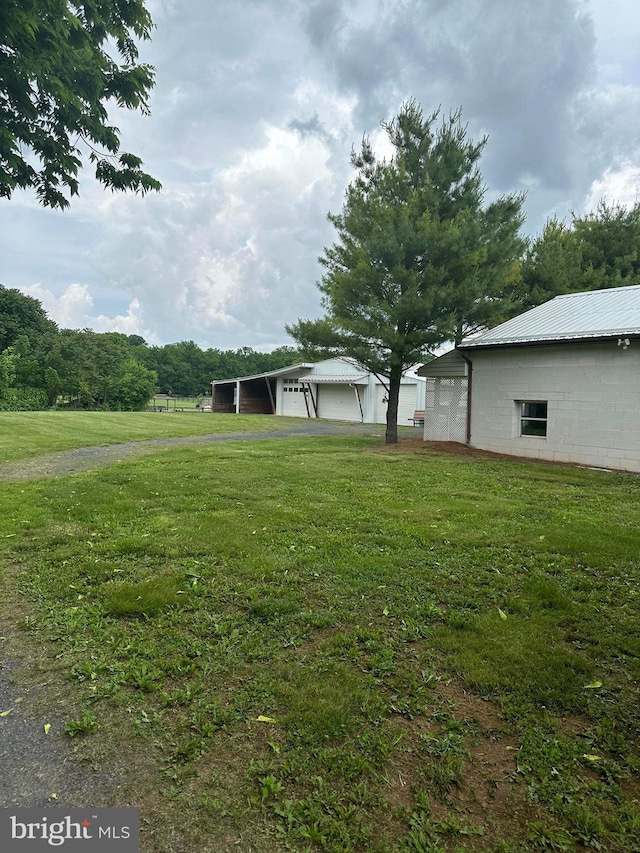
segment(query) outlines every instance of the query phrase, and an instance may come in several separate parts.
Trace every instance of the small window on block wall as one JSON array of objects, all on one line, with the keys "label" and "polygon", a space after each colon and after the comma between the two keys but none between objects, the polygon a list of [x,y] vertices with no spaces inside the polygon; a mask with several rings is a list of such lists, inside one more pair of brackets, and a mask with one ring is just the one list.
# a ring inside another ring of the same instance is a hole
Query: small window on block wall
[{"label": "small window on block wall", "polygon": [[547,433],[547,401],[519,401],[517,404],[520,411],[520,435],[531,437],[546,437]]}]

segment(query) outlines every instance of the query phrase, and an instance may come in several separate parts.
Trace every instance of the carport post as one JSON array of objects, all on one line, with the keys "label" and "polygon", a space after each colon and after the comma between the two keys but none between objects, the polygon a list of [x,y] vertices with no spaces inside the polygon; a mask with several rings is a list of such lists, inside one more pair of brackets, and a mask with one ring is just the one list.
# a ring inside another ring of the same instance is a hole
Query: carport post
[{"label": "carport post", "polygon": [[303,394],[306,409],[307,413],[307,418],[311,417],[308,400],[307,395],[307,388],[305,387],[305,383],[300,380],[300,389]]},{"label": "carport post", "polygon": [[238,379],[236,382],[236,396],[235,413],[238,414],[240,413],[240,394],[241,384]]},{"label": "carport post", "polygon": [[315,418],[318,418],[318,409],[317,400],[318,399],[314,398],[312,387],[310,381],[307,385],[312,404]]},{"label": "carport post", "polygon": [[276,415],[276,407],[271,387],[270,382],[270,377],[265,377],[266,382],[269,395],[272,409],[272,414]]},{"label": "carport post", "polygon": [[356,398],[360,412],[361,418],[361,422],[364,422],[364,415],[362,405],[359,394],[358,390],[358,386],[353,383],[349,383],[354,390]]}]

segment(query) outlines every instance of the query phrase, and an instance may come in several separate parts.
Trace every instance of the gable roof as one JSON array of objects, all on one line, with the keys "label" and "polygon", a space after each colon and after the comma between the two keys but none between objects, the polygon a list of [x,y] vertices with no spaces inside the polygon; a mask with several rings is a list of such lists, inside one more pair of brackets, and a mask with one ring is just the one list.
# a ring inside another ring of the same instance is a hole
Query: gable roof
[{"label": "gable roof", "polygon": [[618,336],[640,335],[640,285],[622,287],[561,295],[473,338],[465,338],[459,346],[460,349],[548,342],[608,338],[614,338]]},{"label": "gable roof", "polygon": [[215,380],[210,383],[212,385],[230,384],[239,381],[247,381],[257,379],[282,376],[292,373],[297,373],[302,370],[313,367],[313,363],[302,363],[257,374],[231,378]]}]

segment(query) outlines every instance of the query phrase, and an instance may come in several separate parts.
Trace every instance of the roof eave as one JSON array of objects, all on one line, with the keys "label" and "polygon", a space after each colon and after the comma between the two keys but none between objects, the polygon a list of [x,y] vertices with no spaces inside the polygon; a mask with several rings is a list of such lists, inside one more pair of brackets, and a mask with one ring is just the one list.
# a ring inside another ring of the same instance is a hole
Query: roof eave
[{"label": "roof eave", "polygon": [[471,341],[467,343],[463,342],[455,347],[462,351],[472,350],[515,347],[571,344],[615,341],[621,338],[628,338],[632,340],[640,340],[640,330],[622,330],[605,334],[586,334],[578,336],[557,336],[545,338],[525,339],[516,339],[500,341],[476,342]]},{"label": "roof eave", "polygon": [[264,378],[276,377],[284,375],[304,369],[310,369],[314,367],[314,363],[301,363],[299,364],[258,374],[211,381],[210,385],[226,384],[249,381]]}]

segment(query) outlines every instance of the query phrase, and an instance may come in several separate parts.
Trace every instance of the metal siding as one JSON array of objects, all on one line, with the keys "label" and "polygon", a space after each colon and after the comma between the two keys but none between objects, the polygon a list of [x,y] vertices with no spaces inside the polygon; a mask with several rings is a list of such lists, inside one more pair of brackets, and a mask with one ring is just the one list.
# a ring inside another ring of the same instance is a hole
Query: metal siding
[{"label": "metal siding", "polygon": [[462,377],[468,375],[468,367],[467,363],[458,350],[451,350],[424,365],[417,372],[418,375],[424,377]]},{"label": "metal siding", "polygon": [[335,381],[340,378],[347,383],[353,381],[354,378],[362,378],[363,374],[366,374],[366,370],[361,366],[349,359],[337,357],[315,363],[310,371],[304,372],[309,381],[313,381],[317,377],[321,382],[325,377],[330,381]]},{"label": "metal siding", "polygon": [[[283,397],[282,413],[285,416],[300,417],[307,417],[308,415],[305,403],[305,395],[299,385],[295,386],[288,383],[284,385],[282,399]],[[294,387],[298,387],[296,391],[290,390]]]}]

